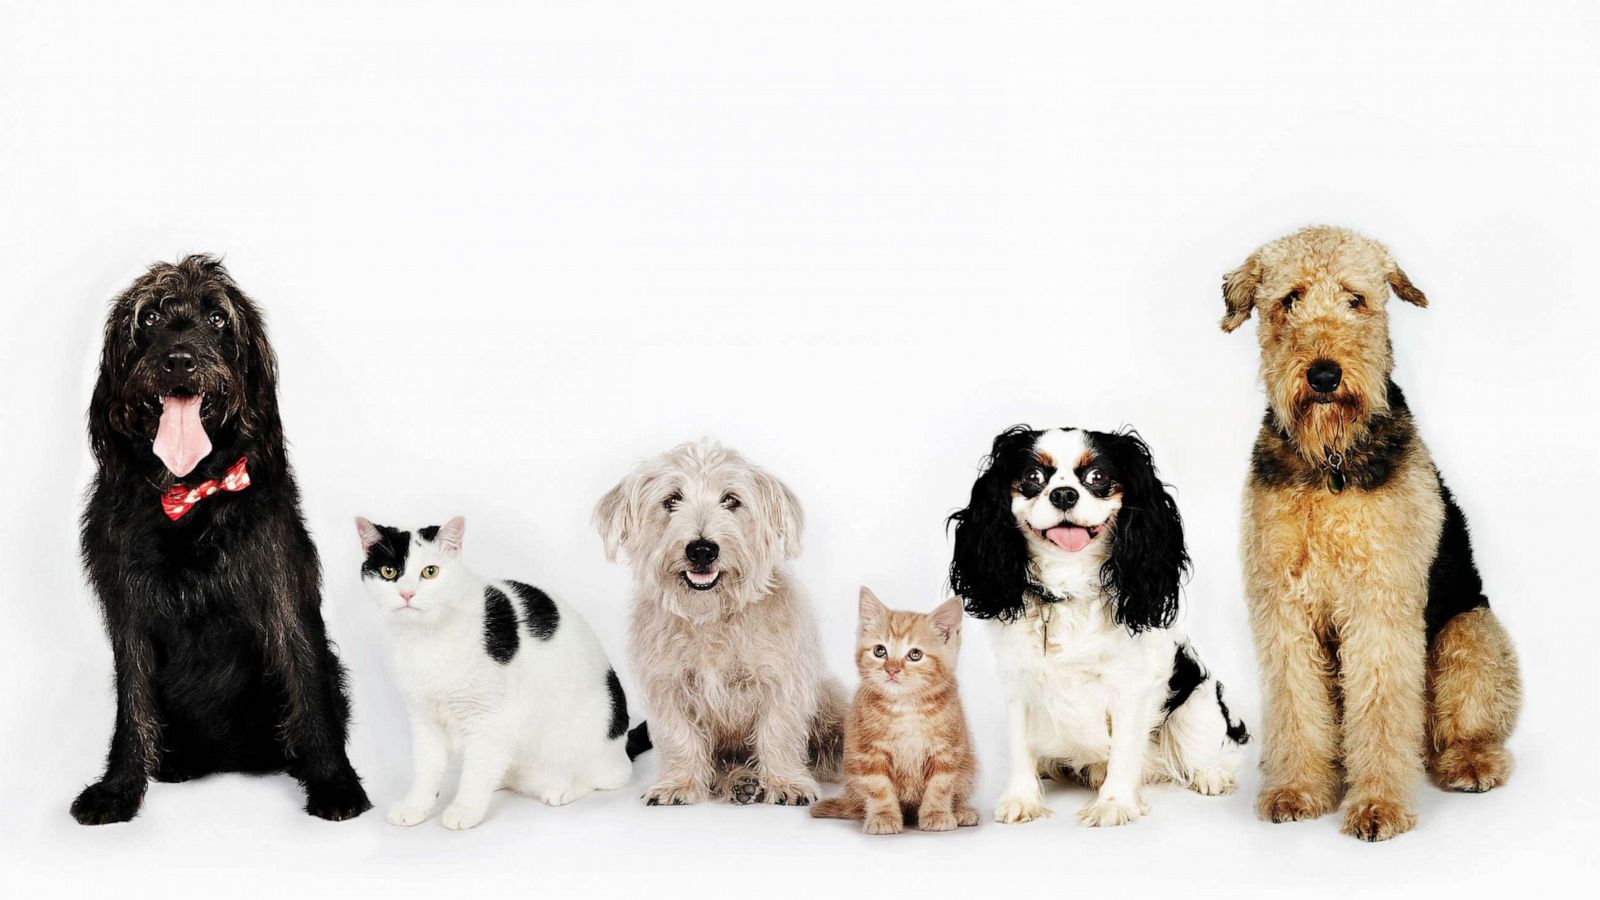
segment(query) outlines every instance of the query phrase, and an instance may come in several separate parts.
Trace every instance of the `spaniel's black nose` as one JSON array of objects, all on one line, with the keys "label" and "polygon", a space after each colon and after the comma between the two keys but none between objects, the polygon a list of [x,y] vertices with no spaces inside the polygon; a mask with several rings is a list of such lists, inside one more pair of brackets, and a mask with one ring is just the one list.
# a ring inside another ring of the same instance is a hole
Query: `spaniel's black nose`
[{"label": "spaniel's black nose", "polygon": [[163,360],[163,370],[168,373],[192,374],[196,371],[197,363],[192,353],[186,350],[177,349],[169,352]]},{"label": "spaniel's black nose", "polygon": [[1319,393],[1326,394],[1332,393],[1337,390],[1341,383],[1342,377],[1342,370],[1338,363],[1327,359],[1317,359],[1308,368],[1306,374],[1307,381],[1313,389]]},{"label": "spaniel's black nose", "polygon": [[1051,491],[1049,498],[1053,506],[1064,511],[1072,508],[1079,499],[1079,494],[1075,489],[1068,487],[1060,487]]},{"label": "spaniel's black nose", "polygon": [[714,542],[703,539],[699,539],[686,544],[685,555],[687,560],[695,569],[703,569],[709,566],[717,560],[719,553],[719,546]]}]

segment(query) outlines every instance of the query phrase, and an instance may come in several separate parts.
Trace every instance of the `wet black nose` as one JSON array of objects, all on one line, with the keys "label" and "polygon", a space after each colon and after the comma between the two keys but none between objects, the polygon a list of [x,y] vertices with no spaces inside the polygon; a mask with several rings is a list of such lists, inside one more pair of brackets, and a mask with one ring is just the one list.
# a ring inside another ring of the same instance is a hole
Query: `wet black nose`
[{"label": "wet black nose", "polygon": [[686,546],[685,555],[691,566],[697,569],[703,569],[709,566],[717,560],[719,553],[719,547],[715,542],[700,539],[691,542]]},{"label": "wet black nose", "polygon": [[1327,359],[1317,359],[1309,366],[1306,373],[1307,380],[1312,389],[1323,394],[1328,394],[1337,390],[1341,383],[1342,377],[1342,370],[1338,363]]},{"label": "wet black nose", "polygon": [[165,372],[171,374],[192,374],[196,371],[197,363],[192,353],[186,350],[178,349],[169,352],[164,359],[162,366]]},{"label": "wet black nose", "polygon": [[1079,499],[1079,494],[1075,489],[1068,487],[1060,487],[1051,491],[1049,498],[1053,506],[1063,511],[1071,509]]}]

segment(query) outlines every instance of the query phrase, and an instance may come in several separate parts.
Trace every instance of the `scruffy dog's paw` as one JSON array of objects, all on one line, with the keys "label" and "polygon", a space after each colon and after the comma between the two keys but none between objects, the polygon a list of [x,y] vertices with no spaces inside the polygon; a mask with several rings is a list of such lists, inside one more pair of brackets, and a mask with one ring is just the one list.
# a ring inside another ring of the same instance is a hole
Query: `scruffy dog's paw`
[{"label": "scruffy dog's paw", "polygon": [[427,820],[432,814],[434,803],[431,799],[424,803],[415,803],[402,798],[391,806],[387,814],[387,821],[396,826],[408,827],[416,825]]},{"label": "scruffy dog's paw", "polygon": [[1098,798],[1081,808],[1077,814],[1082,824],[1092,827],[1114,827],[1132,823],[1142,815],[1148,813],[1148,808],[1140,799],[1131,802],[1118,798]]},{"label": "scruffy dog's paw", "polygon": [[918,820],[918,829],[925,832],[938,832],[955,830],[958,826],[958,818],[953,812],[945,810],[938,810],[925,813],[919,813]]},{"label": "scruffy dog's paw", "polygon": [[1052,815],[1051,811],[1043,806],[1037,799],[1008,796],[1002,798],[997,804],[994,810],[995,821],[1004,824],[1019,824],[1029,822]]},{"label": "scruffy dog's paw", "polygon": [[1475,793],[1486,792],[1504,784],[1509,777],[1512,766],[1511,756],[1503,747],[1463,745],[1446,748],[1431,765],[1438,785],[1446,790]]},{"label": "scruffy dog's paw", "polygon": [[475,807],[456,802],[448,806],[441,815],[441,823],[446,829],[458,831],[470,829],[481,823],[487,814],[487,807]]},{"label": "scruffy dog's paw", "polygon": [[1342,830],[1364,841],[1373,842],[1387,840],[1411,829],[1415,825],[1416,817],[1400,805],[1391,801],[1375,800],[1369,801],[1352,802]]},{"label": "scruffy dog's paw", "polygon": [[971,806],[963,805],[956,810],[955,815],[958,826],[963,827],[969,827],[978,825],[980,821],[980,816],[977,810]]},{"label": "scruffy dog's paw", "polygon": [[704,801],[707,797],[707,791],[702,787],[675,781],[663,781],[648,789],[644,796],[646,804],[650,806],[671,806],[690,805]]},{"label": "scruffy dog's paw", "polygon": [[1259,796],[1256,805],[1258,816],[1262,819],[1276,824],[1317,818],[1331,811],[1332,803],[1316,796],[1308,791],[1293,787],[1284,787],[1272,789],[1264,789]]},{"label": "scruffy dog's paw", "polygon": [[306,812],[313,816],[332,821],[341,821],[356,817],[373,807],[354,772],[346,776],[324,781],[307,781],[306,786]]},{"label": "scruffy dog's paw", "polygon": [[809,778],[801,780],[789,781],[768,779],[762,787],[763,800],[774,805],[795,806],[808,806],[818,799],[820,790],[816,782]]},{"label": "scruffy dog's paw", "polygon": [[144,792],[143,785],[131,788],[112,787],[103,781],[87,786],[71,805],[71,813],[78,823],[85,825],[101,825],[128,821],[134,818],[140,807]]},{"label": "scruffy dog's paw", "polygon": [[900,817],[892,813],[881,813],[874,815],[869,815],[865,818],[863,829],[866,834],[877,835],[902,833],[904,823]]}]

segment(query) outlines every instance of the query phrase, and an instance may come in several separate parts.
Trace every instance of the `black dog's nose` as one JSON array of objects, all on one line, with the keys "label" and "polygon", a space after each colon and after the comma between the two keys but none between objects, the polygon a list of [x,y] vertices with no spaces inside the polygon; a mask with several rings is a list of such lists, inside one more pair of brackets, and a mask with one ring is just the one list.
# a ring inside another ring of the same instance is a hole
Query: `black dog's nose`
[{"label": "black dog's nose", "polygon": [[1060,487],[1051,491],[1049,498],[1053,506],[1064,511],[1072,508],[1079,499],[1079,494],[1075,489],[1068,487]]},{"label": "black dog's nose", "polygon": [[1333,393],[1340,386],[1342,378],[1342,370],[1338,363],[1327,359],[1317,359],[1308,368],[1306,374],[1307,381],[1314,390],[1323,394]]},{"label": "black dog's nose", "polygon": [[197,363],[192,353],[186,350],[177,349],[169,352],[163,361],[163,370],[168,373],[192,374],[196,371]]},{"label": "black dog's nose", "polygon": [[685,555],[687,560],[695,569],[704,569],[717,560],[719,553],[719,546],[714,542],[703,539],[699,539],[686,544]]}]

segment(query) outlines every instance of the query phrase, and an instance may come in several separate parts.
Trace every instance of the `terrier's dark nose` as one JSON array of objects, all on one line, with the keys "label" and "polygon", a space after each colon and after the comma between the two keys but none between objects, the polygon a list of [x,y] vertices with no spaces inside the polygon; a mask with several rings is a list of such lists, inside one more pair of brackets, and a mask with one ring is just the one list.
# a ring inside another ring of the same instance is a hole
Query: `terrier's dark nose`
[{"label": "terrier's dark nose", "polygon": [[164,371],[170,374],[175,373],[192,374],[196,371],[197,363],[192,353],[186,350],[177,349],[169,352],[164,359],[162,366]]},{"label": "terrier's dark nose", "polygon": [[717,560],[719,553],[719,546],[714,542],[703,539],[698,539],[687,544],[685,551],[686,558],[693,568],[703,569],[708,567]]},{"label": "terrier's dark nose", "polygon": [[1342,378],[1342,370],[1338,363],[1327,359],[1319,359],[1312,362],[1306,373],[1307,380],[1312,389],[1323,394],[1333,393],[1340,386]]},{"label": "terrier's dark nose", "polygon": [[1079,498],[1079,494],[1075,489],[1068,487],[1060,487],[1051,491],[1049,498],[1052,505],[1060,510],[1069,510],[1075,505]]}]

